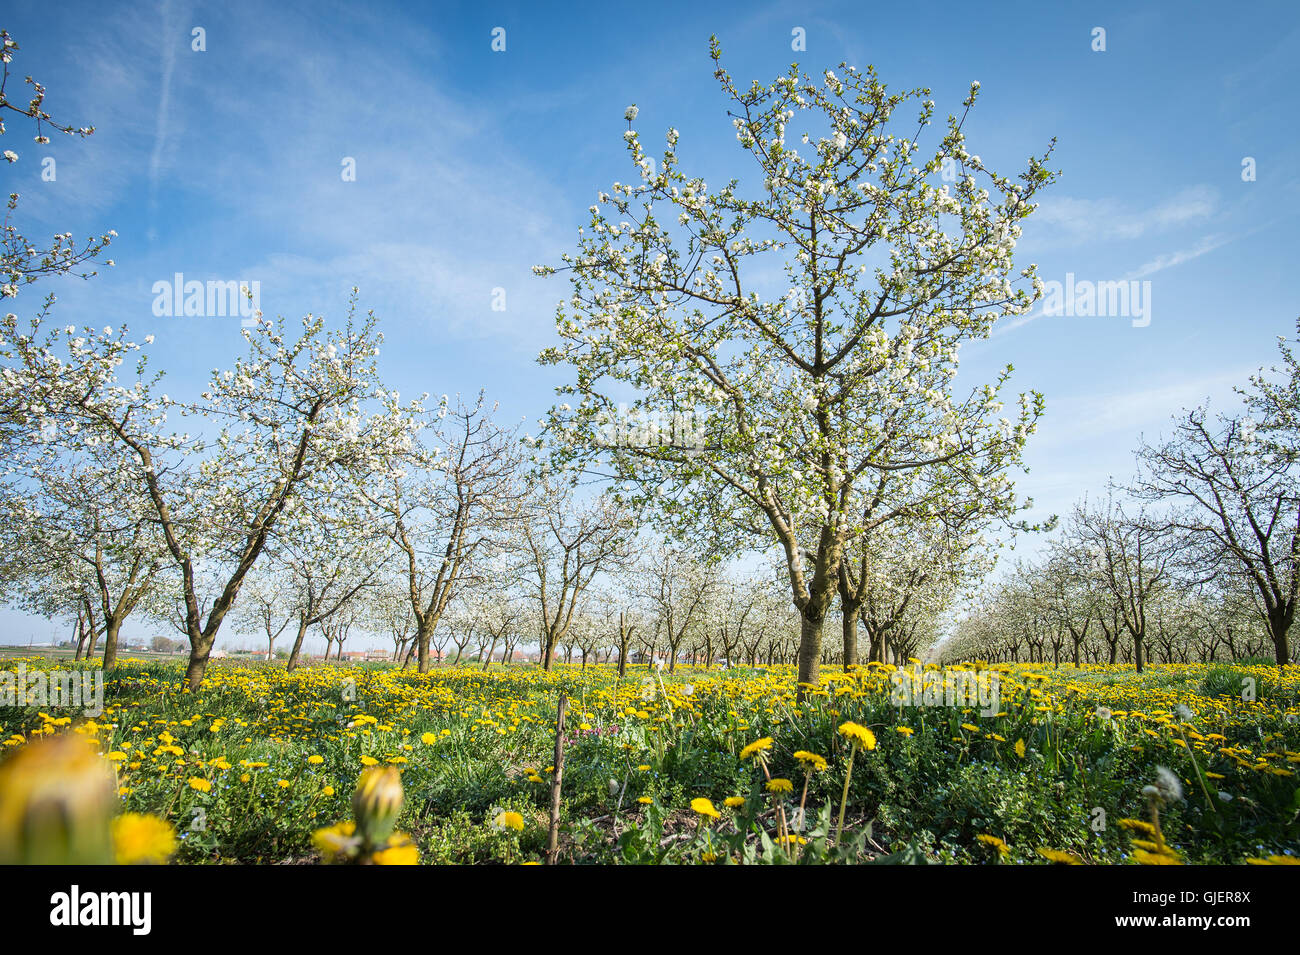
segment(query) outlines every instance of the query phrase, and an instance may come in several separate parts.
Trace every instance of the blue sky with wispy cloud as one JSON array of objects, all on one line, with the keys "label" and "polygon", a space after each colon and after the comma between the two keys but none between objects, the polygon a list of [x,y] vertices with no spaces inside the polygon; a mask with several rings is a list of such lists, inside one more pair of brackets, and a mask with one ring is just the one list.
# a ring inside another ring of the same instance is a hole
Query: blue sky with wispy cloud
[{"label": "blue sky with wispy cloud", "polygon": [[[813,75],[839,63],[874,64],[890,88],[930,87],[941,114],[958,110],[972,79],[981,81],[981,99],[966,125],[971,151],[1009,175],[1056,136],[1059,177],[1027,224],[1018,254],[1047,280],[1150,281],[1151,324],[1139,328],[1124,317],[1060,317],[1037,310],[963,352],[963,380],[1013,361],[1016,387],[1043,390],[1048,409],[1021,485],[1048,514],[1130,472],[1138,432],[1155,433],[1175,410],[1212,396],[1222,406],[1252,370],[1275,359],[1277,336],[1292,332],[1300,307],[1294,284],[1300,190],[1295,119],[1300,10],[1288,2],[1249,6],[1004,3],[978,11],[969,4],[643,4],[615,10],[605,4],[49,3],[9,0],[2,23],[23,46],[15,65],[48,86],[47,108],[61,121],[98,126],[94,137],[39,146],[13,121],[3,143],[21,158],[4,169],[6,191],[19,191],[25,231],[119,232],[109,268],[90,282],[59,284],[58,321],[129,326],[134,336],[156,335],[155,366],[167,368],[173,395],[196,389],[212,367],[226,366],[241,349],[237,318],[155,318],[151,285],[169,278],[258,280],[267,314],[341,317],[351,285],[382,319],[385,375],[402,393],[472,393],[484,386],[508,419],[537,418],[550,402],[556,373],[533,361],[553,333],[553,305],[567,291],[561,279],[539,280],[529,270],[571,248],[597,191],[634,175],[622,138],[625,106],[635,101],[647,144],[677,126],[682,170],[713,180],[748,174],[707,56],[709,34],[720,37],[726,66],[738,82],[770,81],[796,59]],[[4,640],[27,638],[28,623],[6,615]],[[57,181],[41,182],[40,158],[57,158]],[[791,52],[793,28],[806,30],[807,52]],[[490,49],[494,27],[506,28],[506,52]],[[191,50],[192,28],[206,30],[206,52]],[[1242,181],[1242,158],[1255,158],[1257,180]],[[1106,30],[1106,52],[1090,48],[1098,25]],[[340,176],[346,157],[356,160],[356,182]],[[494,288],[506,291],[506,311],[492,310]]]}]

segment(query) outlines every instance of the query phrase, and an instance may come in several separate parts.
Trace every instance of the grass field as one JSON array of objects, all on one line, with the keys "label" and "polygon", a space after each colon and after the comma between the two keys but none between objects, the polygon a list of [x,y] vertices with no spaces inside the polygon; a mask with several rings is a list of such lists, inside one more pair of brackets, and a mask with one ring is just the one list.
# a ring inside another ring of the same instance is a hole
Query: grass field
[{"label": "grass field", "polygon": [[[997,666],[997,711],[986,716],[978,706],[894,705],[890,666],[831,673],[800,703],[790,668],[631,670],[623,680],[608,666],[444,668],[422,675],[385,665],[317,666],[287,674],[279,664],[214,662],[199,693],[184,690],[181,662],[126,660],[106,678],[106,711],[96,720],[53,708],[0,706],[0,742],[12,752],[36,737],[70,731],[90,738],[115,768],[121,811],[161,816],[176,828],[178,863],[316,862],[329,840],[312,834],[352,818],[352,791],[366,766],[396,765],[406,795],[397,827],[409,836],[421,862],[510,863],[542,861],[547,837],[557,700],[568,696],[558,860],[565,862],[925,862],[1241,863],[1251,860],[1293,861],[1300,843],[1300,669],[1268,666],[1157,665],[1140,675],[1125,667]],[[30,656],[0,661],[0,670],[82,666]],[[843,804],[843,835],[834,837]]]}]

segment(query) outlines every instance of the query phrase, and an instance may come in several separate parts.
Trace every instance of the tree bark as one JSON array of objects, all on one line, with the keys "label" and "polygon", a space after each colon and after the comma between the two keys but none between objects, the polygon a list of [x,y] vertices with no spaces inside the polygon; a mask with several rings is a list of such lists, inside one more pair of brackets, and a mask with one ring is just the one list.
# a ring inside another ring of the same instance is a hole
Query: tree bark
[{"label": "tree bark", "polygon": [[842,613],[843,666],[846,673],[851,667],[855,667],[859,664],[858,653],[858,609],[856,605],[850,606],[846,605]]},{"label": "tree bark", "polygon": [[286,672],[293,672],[300,664],[300,656],[306,633],[308,626],[305,616],[300,614],[299,625],[294,644],[289,657],[286,667]]},{"label": "tree bark", "polygon": [[[824,619],[821,615],[813,616],[811,611],[806,610],[801,615],[801,631],[798,655],[798,683],[803,684],[816,685],[819,679],[822,636]],[[804,691],[801,685],[798,695],[801,699]]]},{"label": "tree bark", "polygon": [[116,665],[118,653],[118,640],[121,623],[121,619],[114,617],[109,617],[106,622],[103,664],[103,669],[106,673],[112,670]]},{"label": "tree bark", "polygon": [[627,655],[628,649],[629,633],[625,623],[625,613],[620,611],[619,620],[619,651],[618,676],[620,679],[624,677],[626,672]]},{"label": "tree bark", "polygon": [[195,691],[200,687],[211,650],[215,640],[214,636],[203,634],[193,642],[186,673],[186,681],[191,691]]},{"label": "tree bark", "polygon": [[1279,608],[1269,615],[1269,634],[1274,645],[1276,663],[1280,666],[1287,664],[1290,658],[1289,643],[1288,635],[1292,620],[1290,614],[1286,613],[1284,609]]}]

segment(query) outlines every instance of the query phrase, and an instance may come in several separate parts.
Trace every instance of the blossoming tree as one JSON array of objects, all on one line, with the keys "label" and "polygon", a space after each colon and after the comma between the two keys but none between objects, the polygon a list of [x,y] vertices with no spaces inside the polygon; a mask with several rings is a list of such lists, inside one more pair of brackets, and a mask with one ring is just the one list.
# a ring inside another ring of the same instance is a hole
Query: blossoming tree
[{"label": "blossoming tree", "polygon": [[553,476],[535,481],[523,512],[518,550],[526,566],[525,585],[537,613],[539,648],[544,669],[551,670],[557,645],[566,637],[593,581],[602,573],[608,573],[627,561],[634,534],[630,515],[605,494],[590,500],[579,500],[571,478]]},{"label": "blossoming tree", "polygon": [[[1026,312],[1041,290],[1033,266],[1017,271],[1012,258],[1023,220],[1034,209],[1033,196],[1054,177],[1038,156],[1016,180],[997,174],[967,150],[962,122],[977,98],[977,83],[925,158],[918,143],[936,109],[925,90],[890,95],[873,72],[844,67],[815,82],[795,67],[774,82],[738,88],[720,64],[715,74],[728,98],[737,139],[755,174],[756,186],[744,191],[736,178],[717,188],[679,169],[677,130],[668,130],[666,149],[657,161],[645,151],[629,108],[626,145],[637,180],[600,193],[576,252],[538,274],[568,271],[573,291],[557,309],[558,344],[545,350],[539,360],[573,370],[546,422],[550,453],[558,464],[608,473],[626,499],[648,507],[681,535],[710,537],[716,546],[777,545],[801,621],[798,680],[810,684],[818,675],[824,617],[837,591],[844,548],[866,529],[903,516],[928,517],[959,499],[952,486],[974,489],[985,511],[1009,518],[1019,505],[1009,476],[1041,411],[1041,395],[1021,393],[1017,412],[999,418],[1010,367],[960,396],[953,386],[962,342],[987,337],[999,317]],[[647,440],[608,441],[611,418],[624,415],[656,421],[692,421],[692,429],[661,428]],[[912,125],[896,133],[901,107],[920,101]],[[891,477],[890,495],[880,498],[874,489],[885,474]]]},{"label": "blossoming tree", "polygon": [[[22,395],[22,423],[48,422],[48,440],[19,454],[16,466],[34,474],[47,465],[52,447],[67,455],[92,449],[111,464],[118,484],[139,496],[164,550],[180,600],[183,628],[191,646],[187,682],[198,688],[217,633],[272,534],[308,501],[358,493],[370,477],[389,468],[392,458],[410,454],[419,425],[419,403],[405,406],[379,382],[376,365],[380,339],[373,314],[356,323],[352,311],[342,329],[327,332],[322,318],[307,315],[296,338],[264,318],[244,333],[249,351],[227,371],[214,370],[210,384],[197,401],[181,402],[158,390],[158,376],[149,377],[142,359],[133,381],[120,382],[116,370],[139,347],[125,339],[125,330],[64,330],[67,358],[43,339],[22,338],[5,373],[6,393]],[[202,429],[198,436],[168,430],[169,412],[196,420]]]},{"label": "blossoming tree", "polygon": [[492,417],[494,410],[481,392],[472,403],[442,395],[430,433],[431,447],[422,447],[409,459],[394,462],[381,481],[365,493],[394,548],[397,561],[403,569],[409,602],[416,622],[415,648],[420,673],[427,672],[432,662],[430,643],[445,612],[466,584],[473,583],[474,562],[488,558],[498,548],[501,532],[516,517],[521,496],[522,450],[514,428],[500,426]]}]

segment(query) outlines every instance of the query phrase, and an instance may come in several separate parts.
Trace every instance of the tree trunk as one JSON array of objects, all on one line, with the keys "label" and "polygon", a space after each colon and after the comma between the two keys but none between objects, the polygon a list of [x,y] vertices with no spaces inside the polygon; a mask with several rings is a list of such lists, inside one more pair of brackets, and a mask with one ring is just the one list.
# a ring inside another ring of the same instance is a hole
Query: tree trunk
[{"label": "tree trunk", "polygon": [[[417,628],[416,641],[418,652],[417,670],[420,674],[428,673],[431,665],[430,654],[430,646],[433,627],[427,625],[426,620],[421,620]],[[458,646],[457,661],[460,654]]]},{"label": "tree trunk", "polygon": [[843,607],[842,616],[843,652],[843,665],[846,672],[851,668],[858,665],[858,608],[856,604],[848,604]]},{"label": "tree trunk", "polygon": [[619,651],[618,676],[621,680],[625,675],[626,671],[628,642],[629,636],[625,623],[625,617],[624,612],[620,612],[619,625]]},{"label": "tree trunk", "polygon": [[286,667],[286,672],[292,672],[299,666],[301,650],[303,645],[308,625],[304,616],[300,615],[298,630],[295,639]]},{"label": "tree trunk", "polygon": [[121,620],[115,617],[109,617],[106,624],[104,648],[103,669],[106,673],[112,670],[116,665],[118,653],[118,642]]},{"label": "tree trunk", "polygon": [[869,628],[871,646],[870,651],[870,658],[871,662],[887,663],[889,652],[887,635],[889,631],[884,627]]},{"label": "tree trunk", "polygon": [[215,636],[206,636],[201,634],[196,637],[191,635],[191,650],[186,675],[187,684],[191,691],[196,691],[200,688],[210,652],[215,641]]},{"label": "tree trunk", "polygon": [[[814,685],[819,681],[822,634],[824,619],[821,615],[811,616],[809,611],[804,611],[801,615],[801,631],[798,655],[798,683]],[[797,696],[802,699],[804,692],[802,685]]]}]

